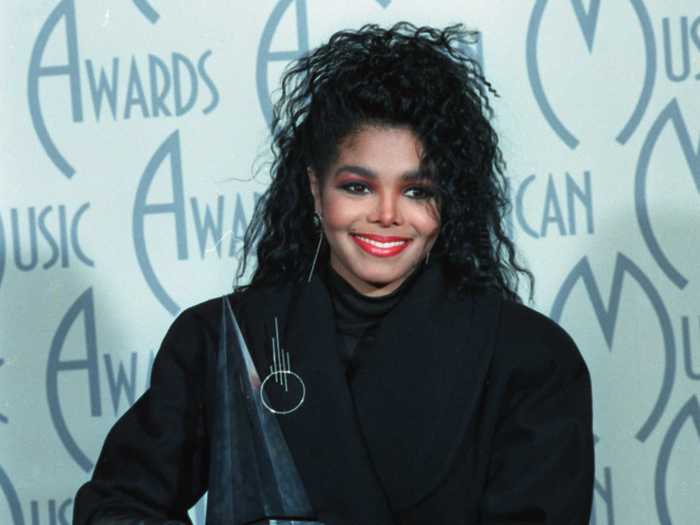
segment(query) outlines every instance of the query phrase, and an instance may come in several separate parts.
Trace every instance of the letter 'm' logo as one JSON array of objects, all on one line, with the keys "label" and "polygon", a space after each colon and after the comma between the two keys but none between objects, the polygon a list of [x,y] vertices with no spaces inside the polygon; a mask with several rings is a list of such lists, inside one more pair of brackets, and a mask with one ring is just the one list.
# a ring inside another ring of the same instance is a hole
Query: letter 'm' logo
[{"label": "letter 'm' logo", "polygon": [[0,490],[2,490],[8,505],[12,519],[13,525],[24,525],[24,517],[17,493],[10,479],[2,467],[0,465]]},{"label": "letter 'm' logo", "polygon": [[576,284],[580,281],[584,285],[608,347],[612,347],[620,306],[624,277],[630,277],[641,289],[650,303],[658,320],[664,345],[664,356],[665,364],[660,390],[652,410],[635,435],[640,442],[644,442],[653,431],[662,416],[669,399],[674,381],[676,364],[676,354],[675,339],[669,314],[658,292],[649,279],[633,261],[618,252],[614,268],[610,294],[606,306],[587,257],[583,257],[566,277],[552,305],[550,317],[556,321],[560,321],[565,306]]},{"label": "letter 'm' logo", "polygon": [[[541,23],[549,0],[537,0],[532,12],[527,32],[526,49],[526,58],[529,81],[538,105],[544,117],[552,129],[569,148],[574,149],[578,146],[579,140],[574,133],[560,118],[548,97],[541,77],[538,56],[538,47]],[[642,0],[629,0],[639,22],[644,39],[646,68],[641,92],[633,111],[616,137],[617,142],[625,144],[637,128],[645,112],[652,94],[656,71],[656,46],[651,21]],[[570,0],[589,53],[593,52],[601,4],[601,0],[591,0],[587,11],[584,6],[584,0]]]},{"label": "letter 'm' logo", "polygon": [[[667,494],[667,477],[670,458],[678,437],[684,426],[692,424],[695,430],[697,436],[700,440],[700,406],[694,394],[683,406],[671,423],[666,435],[661,445],[655,471],[655,497],[659,522],[664,525],[671,525],[672,523]],[[694,477],[695,473],[689,474]]]},{"label": "letter 'm' logo", "polygon": [[669,259],[662,247],[652,227],[647,199],[647,184],[649,163],[656,144],[666,126],[671,125],[674,130],[699,194],[700,192],[700,144],[695,148],[676,98],[672,99],[653,123],[641,149],[635,175],[635,195],[637,220],[645,243],[654,259],[664,273],[678,289],[682,289],[688,284],[688,280]]}]

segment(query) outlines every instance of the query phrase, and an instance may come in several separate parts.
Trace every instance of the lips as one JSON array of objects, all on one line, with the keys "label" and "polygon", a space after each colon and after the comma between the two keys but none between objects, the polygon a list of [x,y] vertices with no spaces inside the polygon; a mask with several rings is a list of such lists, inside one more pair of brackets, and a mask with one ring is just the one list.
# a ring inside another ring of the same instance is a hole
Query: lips
[{"label": "lips", "polygon": [[384,257],[394,256],[400,253],[407,247],[411,240],[410,238],[394,236],[384,236],[373,234],[352,234],[351,237],[357,245],[367,253],[375,256]]}]

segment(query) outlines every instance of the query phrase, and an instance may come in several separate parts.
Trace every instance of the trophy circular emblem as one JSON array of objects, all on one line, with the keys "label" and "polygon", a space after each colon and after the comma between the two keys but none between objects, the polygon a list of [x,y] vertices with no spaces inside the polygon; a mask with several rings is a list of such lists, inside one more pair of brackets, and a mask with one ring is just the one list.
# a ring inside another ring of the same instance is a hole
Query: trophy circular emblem
[{"label": "trophy circular emblem", "polygon": [[261,401],[264,407],[272,413],[284,415],[289,414],[297,410],[304,403],[306,391],[304,382],[299,375],[290,370],[276,370],[268,374],[260,385],[260,391]]}]

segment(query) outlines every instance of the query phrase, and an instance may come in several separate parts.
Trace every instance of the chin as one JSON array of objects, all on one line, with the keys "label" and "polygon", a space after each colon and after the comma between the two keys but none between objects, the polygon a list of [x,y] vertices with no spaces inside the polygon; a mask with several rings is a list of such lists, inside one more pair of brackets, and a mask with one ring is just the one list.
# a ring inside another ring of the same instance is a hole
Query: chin
[{"label": "chin", "polygon": [[401,270],[395,269],[390,270],[362,271],[356,273],[357,276],[363,281],[371,284],[375,286],[380,287],[393,283],[407,276],[410,272],[410,268],[402,269]]}]

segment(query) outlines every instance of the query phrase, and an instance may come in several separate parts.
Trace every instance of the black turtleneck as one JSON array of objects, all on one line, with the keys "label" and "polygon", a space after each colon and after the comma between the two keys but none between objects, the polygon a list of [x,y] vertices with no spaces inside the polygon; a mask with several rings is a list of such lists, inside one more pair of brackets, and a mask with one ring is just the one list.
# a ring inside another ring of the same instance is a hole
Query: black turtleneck
[{"label": "black turtleneck", "polygon": [[355,289],[327,263],[321,274],[329,290],[335,314],[336,328],[341,340],[341,344],[339,350],[342,361],[349,365],[352,361],[361,340],[365,343],[371,343],[376,328],[387,313],[400,302],[422,269],[422,264],[395,290],[385,296],[372,297],[362,294]]}]

